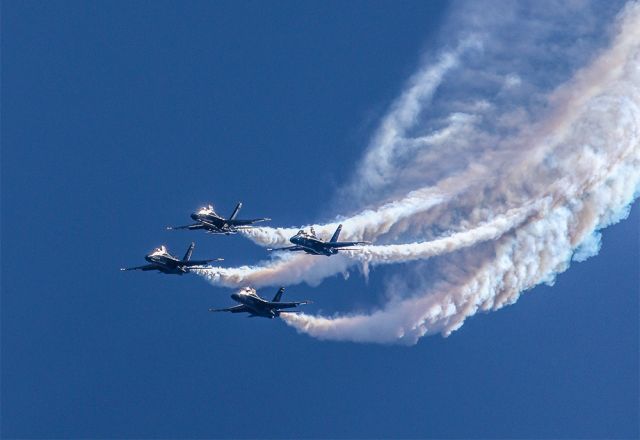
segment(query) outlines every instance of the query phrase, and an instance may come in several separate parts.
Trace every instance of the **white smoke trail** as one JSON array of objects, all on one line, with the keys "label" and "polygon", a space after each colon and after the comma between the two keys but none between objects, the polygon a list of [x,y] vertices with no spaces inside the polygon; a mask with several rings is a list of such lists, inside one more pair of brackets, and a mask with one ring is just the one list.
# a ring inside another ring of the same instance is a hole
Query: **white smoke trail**
[{"label": "white smoke trail", "polygon": [[344,253],[358,260],[371,263],[405,262],[424,259],[465,248],[489,240],[494,240],[521,224],[530,216],[541,211],[541,205],[550,204],[550,199],[544,199],[535,206],[520,208],[514,208],[502,216],[498,216],[490,221],[465,231],[454,233],[445,237],[425,242],[408,243],[376,246],[366,246],[357,251],[345,250]]},{"label": "white smoke trail", "polygon": [[[566,69],[566,77],[575,72],[571,81],[551,92],[530,69],[511,61],[509,48],[496,47],[496,38],[482,34],[482,44],[463,43],[417,74],[381,125],[351,186],[350,196],[372,203],[370,194],[377,193],[388,202],[330,224],[313,226],[321,234],[330,235],[341,220],[346,239],[375,239],[380,245],[364,247],[361,253],[349,252],[329,258],[290,254],[255,266],[197,271],[212,281],[226,286],[307,283],[317,286],[324,278],[339,273],[348,274],[349,266],[361,264],[366,275],[369,265],[416,261],[419,279],[422,265],[418,260],[435,257],[436,270],[420,289],[396,288],[389,303],[374,313],[327,318],[305,315],[287,316],[286,323],[319,338],[357,341],[414,343],[422,335],[440,332],[448,334],[479,310],[494,310],[516,301],[521,292],[542,282],[551,282],[556,274],[566,269],[572,256],[579,261],[597,252],[597,230],[621,218],[637,193],[640,181],[639,140],[640,106],[640,6],[634,2],[622,11],[612,45],[586,68],[576,72]],[[566,16],[542,27],[537,23],[524,39],[509,41],[531,58],[547,56],[559,64],[558,55],[573,59],[576,65],[598,44],[586,44],[590,34],[603,34],[594,21],[598,13],[582,13],[592,5],[580,4],[580,10],[564,8]],[[572,29],[569,38],[580,37],[580,42],[571,41],[560,51],[552,46],[530,44],[548,34],[557,39],[557,30],[571,14],[581,14],[592,27]],[[259,245],[284,246],[297,229],[259,228],[245,233]],[[446,76],[480,82],[488,96],[474,94],[473,89],[461,98]],[[486,60],[477,54],[483,52],[500,74],[486,76]],[[515,26],[531,27],[516,12]],[[513,25],[496,28],[510,35]],[[539,46],[544,46],[541,54],[529,53]],[[578,46],[578,56],[565,48]],[[430,123],[423,124],[427,112]]]},{"label": "white smoke trail", "polygon": [[348,276],[348,268],[354,263],[343,255],[337,255],[330,258],[313,256],[302,254],[293,255],[285,254],[277,259],[254,266],[243,266],[235,268],[228,268],[216,267],[191,270],[195,273],[202,276],[213,284],[228,287],[239,287],[249,285],[259,287],[267,285],[288,285],[305,282],[312,286],[317,286],[325,278],[340,273]]},{"label": "white smoke trail", "polygon": [[230,287],[238,287],[248,284],[260,287],[266,285],[286,285],[305,282],[313,286],[317,285],[326,277],[341,273],[346,275],[349,267],[359,262],[367,275],[369,264],[387,264],[414,261],[452,252],[485,241],[495,239],[522,223],[530,216],[540,211],[542,204],[550,204],[550,199],[543,199],[540,203],[522,208],[514,208],[509,212],[475,228],[431,241],[392,245],[370,246],[363,246],[357,251],[346,250],[336,257],[319,259],[315,256],[286,254],[275,260],[253,266],[244,266],[236,268],[227,268],[217,267],[192,270],[202,276],[214,284]]},{"label": "white smoke trail", "polygon": [[[567,269],[572,255],[581,260],[597,249],[592,246],[595,231],[623,218],[640,188],[640,6],[633,4],[625,9],[619,26],[620,32],[611,48],[588,68],[580,72],[572,83],[555,94],[556,104],[560,109],[549,123],[554,144],[553,155],[543,157],[538,168],[519,176],[534,185],[523,194],[537,193],[537,188],[555,183],[556,202],[535,218],[493,242],[489,252],[485,249],[469,249],[468,254],[440,264],[439,271],[448,275],[446,279],[407,298],[392,300],[381,310],[368,315],[357,315],[329,318],[304,315],[286,317],[286,321],[299,330],[320,338],[358,341],[415,343],[422,335],[440,332],[446,335],[460,327],[466,318],[481,310],[495,310],[516,301],[522,292],[542,282],[551,282],[557,274]],[[455,266],[476,261],[469,271],[459,272]],[[480,194],[477,202],[484,202]]]}]

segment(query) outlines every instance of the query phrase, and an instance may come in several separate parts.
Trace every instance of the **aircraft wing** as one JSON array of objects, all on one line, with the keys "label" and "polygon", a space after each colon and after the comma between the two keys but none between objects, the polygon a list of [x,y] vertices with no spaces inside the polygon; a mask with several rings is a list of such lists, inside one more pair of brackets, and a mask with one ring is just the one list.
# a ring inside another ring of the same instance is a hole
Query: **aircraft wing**
[{"label": "aircraft wing", "polygon": [[354,241],[352,242],[328,242],[324,245],[332,248],[342,248],[360,245],[369,245],[373,243],[366,241]]},{"label": "aircraft wing", "polygon": [[268,251],[281,251],[285,250],[290,251],[303,251],[305,248],[301,246],[295,245],[296,246],[292,246],[277,248],[267,248]]},{"label": "aircraft wing", "polygon": [[214,230],[221,231],[222,229],[220,227],[213,223],[203,220],[201,220],[201,226],[209,230]]},{"label": "aircraft wing", "polygon": [[149,264],[147,265],[140,266],[128,268],[122,268],[119,270],[124,271],[139,270],[146,271],[151,270],[158,269],[157,265]]},{"label": "aircraft wing", "polygon": [[203,229],[204,227],[203,225],[198,223],[198,224],[187,225],[179,226],[167,226],[166,229],[169,230],[189,229],[190,230]]},{"label": "aircraft wing", "polygon": [[225,259],[221,258],[217,258],[215,259],[195,260],[191,260],[187,262],[186,262],[185,266],[190,267],[206,265],[207,263],[215,261],[222,261]]},{"label": "aircraft wing", "polygon": [[290,302],[273,302],[269,303],[269,305],[276,308],[276,309],[289,308],[293,308],[299,306],[297,305],[302,305],[311,303],[311,301],[308,301],[304,300],[306,301]]},{"label": "aircraft wing", "polygon": [[229,308],[219,309],[210,308],[209,311],[212,312],[229,312],[233,313],[250,312],[249,308],[242,304],[240,305],[234,306]]},{"label": "aircraft wing", "polygon": [[261,222],[268,221],[272,220],[269,218],[255,218],[257,219],[236,220],[228,220],[227,223],[232,226],[237,227],[247,226],[256,223]]}]

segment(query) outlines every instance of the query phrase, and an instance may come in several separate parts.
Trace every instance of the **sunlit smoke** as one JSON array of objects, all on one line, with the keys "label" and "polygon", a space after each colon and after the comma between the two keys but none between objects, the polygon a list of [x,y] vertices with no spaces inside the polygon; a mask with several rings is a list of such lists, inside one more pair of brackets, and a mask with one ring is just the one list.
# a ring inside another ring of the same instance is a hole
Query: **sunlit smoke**
[{"label": "sunlit smoke", "polygon": [[[640,188],[640,5],[628,3],[610,24],[610,14],[589,3],[566,6],[562,4],[548,4],[524,12],[509,3],[505,10],[506,24],[478,19],[472,25],[473,36],[457,35],[463,41],[420,69],[383,120],[349,186],[349,195],[369,207],[325,225],[313,225],[319,235],[329,236],[340,222],[347,240],[374,240],[374,245],[329,258],[304,255],[282,255],[254,266],[197,270],[215,284],[229,286],[307,283],[314,285],[335,274],[347,276],[351,267],[360,267],[365,275],[375,265],[402,263],[403,278],[399,276],[387,293],[390,300],[375,312],[337,316],[288,315],[282,319],[300,331],[321,339],[390,343],[414,343],[423,335],[438,333],[446,335],[459,328],[467,317],[514,303],[523,292],[541,283],[549,283],[573,261],[581,261],[599,252],[599,229],[625,218]],[[262,246],[284,246],[299,228],[257,228],[243,233]],[[523,58],[559,63],[557,71],[539,72]],[[562,15],[538,20],[550,6],[563,9]],[[510,46],[501,40],[501,32],[514,36]],[[571,25],[571,13],[582,14],[578,24]],[[423,270],[427,260],[431,266],[428,275]],[[512,30],[522,26],[522,37]],[[418,282],[403,283],[407,276]],[[581,43],[571,45],[578,36]]]}]

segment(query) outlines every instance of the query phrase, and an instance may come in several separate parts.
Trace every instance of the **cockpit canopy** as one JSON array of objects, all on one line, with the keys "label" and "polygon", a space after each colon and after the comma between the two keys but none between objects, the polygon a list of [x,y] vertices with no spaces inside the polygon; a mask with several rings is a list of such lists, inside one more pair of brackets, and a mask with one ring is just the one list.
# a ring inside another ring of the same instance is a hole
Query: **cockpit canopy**
[{"label": "cockpit canopy", "polygon": [[202,207],[197,211],[197,214],[202,215],[208,215],[212,214],[217,215],[212,205],[209,204],[209,205]]},{"label": "cockpit canopy", "polygon": [[158,255],[165,254],[167,253],[167,249],[166,246],[162,245],[160,247],[156,248],[152,251],[151,255]]},{"label": "cockpit canopy", "polygon": [[310,230],[310,232],[308,232],[302,229],[297,232],[296,236],[313,237],[315,238],[316,237],[315,232],[312,227]]},{"label": "cockpit canopy", "polygon": [[258,297],[257,293],[255,289],[248,287],[246,287],[237,292],[241,295],[245,295],[254,297]]}]

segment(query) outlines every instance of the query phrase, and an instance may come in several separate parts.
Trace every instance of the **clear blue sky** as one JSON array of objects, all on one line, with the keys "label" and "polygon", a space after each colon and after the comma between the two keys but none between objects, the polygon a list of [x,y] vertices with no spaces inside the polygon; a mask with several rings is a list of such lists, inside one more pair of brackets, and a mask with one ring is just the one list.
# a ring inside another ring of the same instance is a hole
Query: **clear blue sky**
[{"label": "clear blue sky", "polygon": [[[212,287],[198,277],[119,272],[119,266],[143,264],[143,254],[163,242],[180,255],[191,240],[196,240],[195,258],[224,256],[229,266],[258,261],[266,251],[241,238],[164,231],[164,225],[188,222],[188,213],[208,201],[229,213],[238,199],[245,202],[244,215],[273,217],[273,225],[294,225],[324,219],[337,190],[348,178],[380,116],[414,70],[447,8],[438,2],[336,2],[25,2],[2,4],[2,438],[419,437],[639,437],[638,418],[640,213],[637,205],[628,220],[604,231],[602,253],[560,275],[555,286],[536,287],[515,305],[494,313],[475,316],[449,338],[429,337],[410,347],[323,342],[298,334],[282,322],[207,313],[207,307],[231,305],[230,290]],[[315,300],[309,310],[356,307],[380,292],[384,270],[379,270],[366,285],[360,276],[330,278],[317,288],[291,286],[284,297]],[[310,170],[299,166],[301,157],[317,168]]]}]

